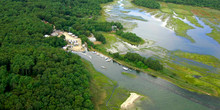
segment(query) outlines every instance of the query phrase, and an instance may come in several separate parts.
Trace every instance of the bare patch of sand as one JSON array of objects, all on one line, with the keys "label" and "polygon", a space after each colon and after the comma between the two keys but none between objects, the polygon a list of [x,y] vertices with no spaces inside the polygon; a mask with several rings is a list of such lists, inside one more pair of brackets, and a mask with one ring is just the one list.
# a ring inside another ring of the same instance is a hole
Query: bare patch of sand
[{"label": "bare patch of sand", "polygon": [[96,44],[94,45],[101,44],[103,43],[99,41],[96,41],[92,43]]},{"label": "bare patch of sand", "polygon": [[[70,35],[66,32],[63,33],[64,37],[65,35],[65,39],[68,43],[68,45],[72,45],[71,46],[70,50],[77,51],[85,51],[85,49],[82,45],[82,43],[81,38],[78,38],[78,37],[74,35]],[[73,41],[77,41],[78,44],[76,45],[72,44],[69,40]]]},{"label": "bare patch of sand", "polygon": [[130,93],[130,95],[126,101],[121,105],[121,110],[128,110],[133,104],[134,106],[134,102],[142,97],[142,96],[139,95],[135,93]]}]

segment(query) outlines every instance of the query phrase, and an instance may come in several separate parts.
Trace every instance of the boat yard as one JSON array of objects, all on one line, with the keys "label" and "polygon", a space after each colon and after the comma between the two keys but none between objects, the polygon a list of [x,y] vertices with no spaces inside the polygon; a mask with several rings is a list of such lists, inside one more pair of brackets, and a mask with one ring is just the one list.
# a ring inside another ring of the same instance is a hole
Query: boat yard
[{"label": "boat yard", "polygon": [[77,38],[79,37],[71,33],[64,32],[63,34],[65,37],[64,41],[65,40],[66,40],[68,44],[64,47],[62,48],[65,50],[77,51],[81,51],[81,52],[85,51],[85,44],[82,44],[81,38]]}]

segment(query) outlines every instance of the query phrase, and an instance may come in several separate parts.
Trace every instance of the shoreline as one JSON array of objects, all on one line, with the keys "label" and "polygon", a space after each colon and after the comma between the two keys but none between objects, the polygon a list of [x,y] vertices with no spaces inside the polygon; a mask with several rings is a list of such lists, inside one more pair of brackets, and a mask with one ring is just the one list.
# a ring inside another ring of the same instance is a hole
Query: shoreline
[{"label": "shoreline", "polygon": [[[175,80],[174,78],[170,78],[169,76],[166,76],[159,74],[154,73],[153,70],[149,69],[147,70],[149,71],[141,69],[128,64],[127,63],[123,61],[117,60],[108,55],[107,55],[104,53],[95,49],[90,49],[93,51],[95,51],[103,54],[104,55],[105,55],[110,58],[115,62],[121,65],[123,65],[131,69],[142,72],[146,74],[155,76],[165,80],[181,88],[188,90],[192,92],[195,92],[199,94],[205,94],[210,96],[219,97],[218,94],[213,94],[202,90],[198,88],[198,89],[194,87],[194,88],[191,87],[184,83],[179,82],[179,80]],[[192,84],[191,86],[193,86]]]},{"label": "shoreline", "polygon": [[[166,89],[176,94],[189,100],[193,102],[197,103],[201,105],[203,105],[211,109],[215,109],[216,107],[212,105],[202,102],[195,98],[189,97],[191,96],[186,95],[183,93],[176,91],[174,90],[176,89],[172,89],[171,87],[171,89],[166,87],[163,89]],[[121,104],[130,96],[128,94],[127,97],[118,105],[117,105],[120,109]],[[133,108],[132,109],[136,107],[136,104],[135,106],[131,106],[127,109]],[[163,87],[165,86],[158,84],[157,83],[158,86]],[[134,103],[137,104],[138,103],[139,106],[139,99],[138,102],[136,102]],[[145,96],[144,97],[145,99]]]},{"label": "shoreline", "polygon": [[[93,94],[92,99],[95,109],[96,110],[107,110],[112,107],[115,107],[120,108],[121,103],[123,103],[129,96],[129,91],[126,90],[122,88],[118,87],[117,86],[116,82],[108,78],[108,77],[101,73],[95,70],[94,65],[93,67],[92,63],[87,60],[83,58],[81,58],[82,62],[86,65],[86,68],[89,72],[90,70],[91,78],[91,85],[90,89],[92,93]],[[119,97],[121,98],[118,98]]]},{"label": "shoreline", "polygon": [[121,104],[121,108],[122,110],[126,110],[132,106],[133,104],[134,106],[135,101],[136,101],[142,97],[143,96],[136,94],[138,93],[130,93],[130,95],[126,100],[126,101]]},{"label": "shoreline", "polygon": [[[171,77],[168,75],[158,72],[154,71],[150,69],[144,69],[138,68],[132,65],[128,64],[124,61],[117,59],[113,59],[111,56],[110,58],[114,61],[120,64],[128,67],[135,70],[140,71],[149,75],[152,75],[158,77],[167,81],[179,87],[187,90],[193,92],[200,94],[204,94],[209,96],[220,97],[220,96],[216,90],[212,89],[214,90],[209,89],[211,90],[204,89],[200,87],[195,86],[193,83],[187,83],[182,80],[178,80],[178,78],[176,77]],[[155,12],[155,10],[148,9],[140,6],[138,6],[134,5],[137,7],[141,9],[143,10],[141,11],[146,11],[150,13],[153,12]],[[198,21],[196,21],[196,18],[190,18],[192,19],[186,18],[190,22],[198,27],[201,27],[197,25]],[[166,14],[171,14],[172,16],[175,12],[176,13],[181,15],[183,15],[175,11],[169,12],[171,13],[165,12],[163,11],[165,10],[159,10],[162,12]],[[99,50],[99,52],[108,56],[109,58],[109,55],[107,51]],[[179,9],[176,7],[177,5],[174,6],[166,7],[163,8],[174,9]],[[190,7],[190,9],[196,9],[200,10],[199,6],[194,8]],[[106,14],[104,9],[101,17],[103,17],[104,13]],[[180,6],[184,6],[184,8],[188,7],[189,6],[182,5]],[[115,1],[111,3],[113,3],[119,0],[113,0]],[[165,2],[161,2],[163,3],[166,5],[168,5],[164,3]],[[93,50],[97,51],[96,49]],[[166,19],[168,17],[167,15]],[[132,0],[127,0],[130,1]],[[159,19],[161,18],[156,18]],[[208,11],[207,9],[206,11]],[[200,15],[199,17],[201,17]],[[168,24],[168,21],[167,22]]]},{"label": "shoreline", "polygon": [[185,83],[181,83],[177,80],[173,79],[175,78],[171,78],[168,76],[163,76],[159,74],[153,73],[152,70],[148,71],[135,67],[131,66],[132,65],[126,64],[126,63],[122,61],[123,62],[119,61],[116,61],[118,60],[113,59],[114,61],[120,64],[128,67],[134,70],[142,72],[146,74],[155,76],[165,80],[181,88],[188,90],[192,92],[200,93],[201,95],[201,93],[204,94],[211,96],[220,97],[216,95],[218,94],[212,94],[207,92],[200,89],[191,88],[190,86],[185,85]]}]

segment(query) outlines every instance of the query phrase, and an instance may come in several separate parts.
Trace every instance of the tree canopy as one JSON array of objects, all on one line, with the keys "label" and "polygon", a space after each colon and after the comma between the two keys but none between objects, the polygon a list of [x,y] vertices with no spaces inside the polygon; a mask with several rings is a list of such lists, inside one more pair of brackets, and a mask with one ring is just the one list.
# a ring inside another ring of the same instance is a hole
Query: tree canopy
[{"label": "tree canopy", "polygon": [[100,4],[112,1],[113,0],[1,0],[0,3],[0,76],[0,109],[62,109],[66,110],[75,109],[91,110],[94,109],[91,100],[90,87],[89,83],[90,79],[89,72],[85,69],[84,65],[81,61],[79,56],[66,52],[60,48],[67,44],[63,39],[63,36],[59,38],[57,37],[44,38],[44,34],[51,34],[54,26],[57,29],[65,31],[70,31],[82,38],[83,42],[88,42],[92,47],[92,43],[88,41],[87,36],[93,31],[111,31],[114,24],[119,28],[123,28],[121,24],[112,22],[111,23],[103,22],[97,22],[96,19],[99,14],[101,9]]},{"label": "tree canopy", "polygon": [[137,53],[131,53],[129,52],[124,55],[120,55],[119,53],[116,53],[112,54],[112,57],[118,59],[122,60],[128,63],[132,63],[130,64],[139,68],[145,68],[143,69],[150,68],[157,71],[163,70],[163,65],[157,60],[150,57],[151,58],[147,58],[143,57]]},{"label": "tree canopy", "polygon": [[95,37],[97,41],[101,41],[104,45],[106,42],[106,40],[104,36],[100,33],[96,33],[98,32],[94,33],[94,37]]},{"label": "tree canopy", "polygon": [[89,72],[83,68],[85,68],[81,61],[79,56],[69,53],[57,48],[50,48],[43,46],[38,47],[22,45],[18,46],[13,45],[13,46],[2,48],[0,49],[0,53],[1,59],[5,59],[0,66],[0,104],[1,109],[74,109],[93,109],[93,105],[91,101],[91,97],[89,87]]},{"label": "tree canopy", "polygon": [[118,30],[117,32],[116,30],[116,34],[127,40],[131,42],[138,43],[140,43],[144,40],[141,38],[135,34],[130,32],[123,32],[122,30]]}]

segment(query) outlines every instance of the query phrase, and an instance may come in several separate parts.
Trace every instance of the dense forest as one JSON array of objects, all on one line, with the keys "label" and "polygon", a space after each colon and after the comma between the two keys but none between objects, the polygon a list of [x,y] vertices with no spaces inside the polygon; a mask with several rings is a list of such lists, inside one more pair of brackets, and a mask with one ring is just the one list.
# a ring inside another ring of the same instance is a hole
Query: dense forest
[{"label": "dense forest", "polygon": [[[112,0],[36,0],[1,0],[0,3],[0,77],[0,109],[60,109],[68,110],[71,109],[82,110],[90,110],[94,109],[93,104],[91,101],[90,86],[90,76],[88,71],[84,69],[84,65],[80,59],[80,57],[71,53],[66,52],[60,48],[67,44],[63,39],[63,36],[59,37],[51,37],[47,38],[43,36],[54,31],[54,27],[58,30],[69,31],[75,34],[81,38],[83,42],[87,42],[89,47],[93,46],[96,47],[93,43],[89,41],[87,37],[93,33],[97,39],[103,43],[106,42],[105,38],[99,31],[109,32],[113,30],[113,27],[116,27],[120,35],[127,40],[134,42],[141,42],[142,39],[134,34],[120,31],[123,27],[119,22],[100,22],[96,20],[100,14],[101,8],[99,4],[114,1]],[[143,58],[139,61],[134,61],[129,57],[142,57],[128,53],[124,58],[126,61],[140,64],[141,61],[144,65],[153,69],[155,69],[144,63],[147,61]],[[160,62],[150,59],[153,63],[157,64]]]},{"label": "dense forest", "polygon": [[81,61],[79,56],[54,48],[43,46],[38,47],[25,44],[23,45],[14,45],[2,48],[0,48],[1,61],[0,74],[0,109],[66,109],[93,109],[93,105],[91,101],[91,97],[89,87],[89,76],[88,72]]},{"label": "dense forest", "polygon": [[106,42],[106,40],[104,36],[100,33],[95,32],[93,33],[95,38],[96,38],[97,41],[101,41],[104,45]]},{"label": "dense forest", "polygon": [[141,6],[153,9],[159,9],[160,8],[160,4],[155,0],[133,0],[132,2],[137,5],[140,6]]},{"label": "dense forest", "polygon": [[112,54],[113,58],[114,58],[125,61],[126,62],[139,68],[141,68],[145,69],[150,68],[154,70],[159,71],[163,70],[163,66],[159,61],[152,58],[151,57],[147,58],[143,57],[136,53],[131,53],[129,52],[124,55],[120,55],[119,53],[116,53]]},{"label": "dense forest", "polygon": [[131,42],[138,43],[138,44],[142,42],[144,40],[135,34],[130,32],[123,32],[122,30],[118,30],[117,32],[116,30],[116,34],[127,40]]},{"label": "dense forest", "polygon": [[71,109],[84,110],[89,110],[94,109],[91,100],[91,96],[89,88],[90,75],[88,71],[84,69],[84,65],[81,61],[79,56],[66,52],[60,48],[67,44],[62,38],[54,37],[47,38],[43,37],[45,34],[49,34],[53,31],[53,27],[56,26],[56,29],[67,31],[70,29],[70,31],[82,38],[83,42],[87,42],[90,46],[94,45],[88,40],[87,36],[91,35],[91,32],[102,31],[112,31],[112,26],[116,26],[119,28],[123,28],[120,23],[97,22],[96,19],[99,14],[101,9],[100,4],[112,1],[113,0],[1,0],[0,3],[0,76],[0,109],[53,109],[63,109],[67,110]]}]

